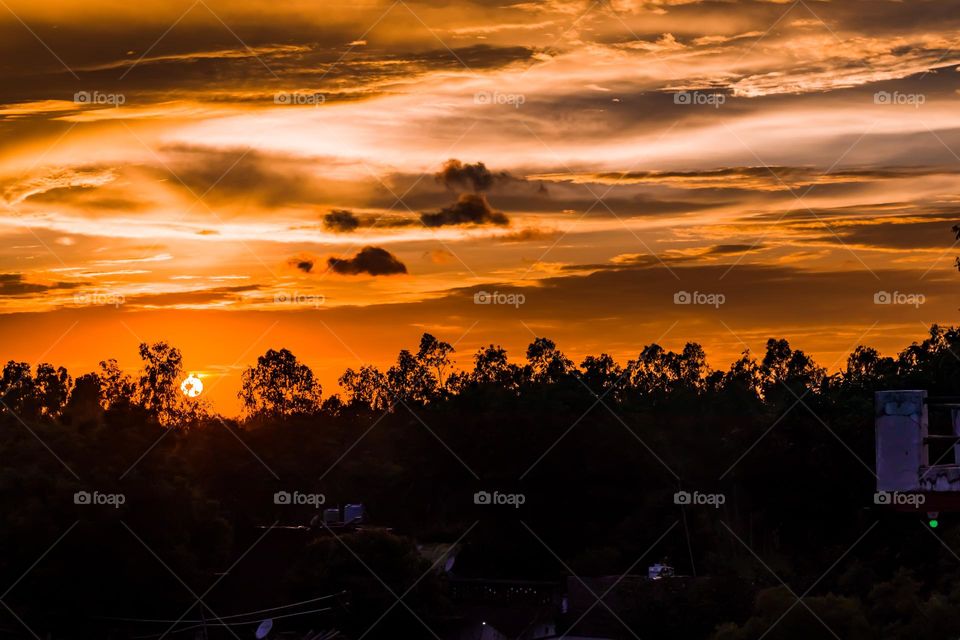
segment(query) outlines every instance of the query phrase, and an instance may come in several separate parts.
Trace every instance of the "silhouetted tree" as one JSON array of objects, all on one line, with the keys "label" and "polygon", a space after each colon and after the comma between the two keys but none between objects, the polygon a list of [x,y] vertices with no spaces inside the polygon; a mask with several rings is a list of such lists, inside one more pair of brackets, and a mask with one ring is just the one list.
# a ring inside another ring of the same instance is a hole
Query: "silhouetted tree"
[{"label": "silhouetted tree", "polygon": [[338,394],[327,397],[321,404],[321,411],[327,415],[336,417],[341,415],[346,405],[344,403]]},{"label": "silhouetted tree", "polygon": [[514,388],[519,379],[520,373],[518,366],[509,363],[506,350],[499,346],[491,345],[479,350],[474,356],[474,368],[468,379],[472,383],[481,385],[488,384],[494,384],[506,388]]},{"label": "silhouetted tree", "polygon": [[616,390],[610,390],[614,387],[622,387],[625,379],[622,369],[609,354],[604,353],[599,356],[587,356],[582,362],[580,366],[582,370],[581,378],[590,390],[597,396],[602,396],[610,389],[608,396],[616,397]]},{"label": "silhouetted tree", "polygon": [[410,403],[426,403],[436,395],[437,385],[437,380],[424,363],[405,349],[400,351],[396,364],[389,368],[386,375],[388,387],[388,392],[391,398],[399,402]]},{"label": "silhouetted tree", "polygon": [[69,417],[72,424],[79,425],[90,423],[95,423],[99,421],[103,411],[101,404],[101,381],[95,372],[77,376],[64,412]]},{"label": "silhouetted tree", "polygon": [[699,343],[686,343],[682,351],[676,359],[676,379],[679,386],[688,390],[700,391],[704,388],[707,377],[710,373],[710,369],[706,361],[706,353]]},{"label": "silhouetted tree", "polygon": [[358,372],[349,367],[338,380],[341,387],[348,393],[350,398],[349,405],[358,408],[363,408],[375,411],[384,411],[391,405],[390,394],[388,389],[386,376],[373,365],[363,365]]},{"label": "silhouetted tree", "polygon": [[893,358],[880,356],[879,352],[875,349],[861,345],[856,347],[847,360],[846,367],[843,373],[843,378],[846,383],[861,388],[866,388],[875,386],[883,380],[894,374],[896,369],[896,364]]},{"label": "silhouetted tree", "polygon": [[35,388],[35,381],[31,373],[30,363],[24,362],[16,362],[11,360],[4,366],[0,380],[0,400],[4,409],[11,411],[23,419],[28,419],[34,417],[38,409],[36,401]]},{"label": "silhouetted tree", "polygon": [[[843,638],[926,639],[960,636],[960,572],[947,547],[960,545],[956,523],[945,514],[933,540],[915,516],[873,510],[874,479],[851,456],[868,462],[874,454],[872,392],[881,388],[917,388],[954,396],[960,388],[960,330],[934,325],[928,334],[890,359],[867,347],[855,348],[844,369],[831,375],[784,340],[770,340],[760,364],[746,351],[725,370],[710,370],[701,345],[689,343],[677,353],[651,344],[623,368],[608,354],[585,356],[578,370],[545,337],[534,341],[522,368],[498,345],[481,348],[466,372],[453,369],[446,344],[427,334],[385,373],[369,365],[341,376],[345,401],[333,395],[318,409],[320,390],[308,368],[287,351],[269,351],[242,375],[245,421],[225,421],[227,428],[178,429],[158,441],[161,428],[132,398],[145,400],[172,427],[206,421],[203,403],[188,403],[177,393],[181,354],[164,343],[144,347],[144,373],[137,385],[111,360],[70,384],[66,370],[10,361],[0,376],[0,393],[19,418],[0,410],[0,452],[5,460],[0,499],[15,507],[0,529],[0,547],[24,552],[0,559],[0,581],[15,584],[10,604],[42,637],[73,637],[62,629],[84,614],[117,607],[126,614],[142,607],[169,610],[187,605],[168,589],[164,567],[123,560],[145,550],[116,520],[120,517],[189,580],[208,587],[211,575],[250,549],[265,523],[306,524],[317,510],[273,503],[272,492],[313,485],[320,474],[331,501],[362,500],[375,521],[423,542],[456,539],[482,510],[483,522],[467,537],[455,563],[458,575],[563,579],[567,565],[602,575],[621,575],[680,516],[671,498],[677,483],[651,455],[676,471],[690,489],[721,483],[726,506],[684,509],[683,534],[662,537],[657,552],[674,558],[682,574],[695,566],[701,578],[619,586],[609,599],[627,625],[647,639],[713,637],[718,640],[834,637],[757,561],[759,557],[799,591],[815,585],[802,601]],[[346,589],[336,624],[359,635],[396,599],[332,535],[295,527],[268,535],[258,552],[277,536],[286,536],[268,565],[291,570],[290,595],[273,579],[242,581],[237,591],[258,602],[234,612],[258,607]],[[434,574],[428,574],[413,541],[372,528],[341,537],[399,593],[426,574],[408,597],[418,615],[446,614]],[[461,461],[494,486],[506,487],[525,469],[533,469],[521,488],[530,498],[522,511],[476,507],[469,498],[475,488]],[[129,503],[120,511],[72,506],[71,493],[90,487],[110,488],[120,478]],[[373,637],[420,637],[416,620],[390,614]],[[80,523],[35,572],[24,573],[22,557],[39,557],[79,519]],[[404,411],[389,412],[394,398],[430,403],[422,424]],[[549,540],[562,565],[517,523],[518,517]],[[275,486],[255,456],[284,479]],[[859,539],[875,518],[885,520],[875,533]],[[130,632],[112,630],[92,637],[130,637]],[[737,533],[756,555],[730,536],[720,521]],[[795,394],[806,397],[804,410],[793,410]],[[60,461],[83,476],[76,483]],[[593,409],[599,393],[610,407]]]},{"label": "silhouetted tree", "polygon": [[440,389],[445,388],[446,384],[447,372],[452,367],[450,355],[456,351],[449,343],[439,340],[429,333],[424,333],[421,338],[417,356],[417,360],[430,370]]},{"label": "silhouetted tree", "polygon": [[34,384],[40,411],[44,415],[50,417],[59,417],[68,399],[74,381],[63,366],[56,368],[48,363],[40,363],[37,368]]},{"label": "silhouetted tree", "polygon": [[637,359],[629,361],[627,366],[630,385],[645,396],[657,397],[666,395],[671,389],[678,376],[678,370],[677,355],[671,351],[667,351],[657,344],[652,344],[643,348]]},{"label": "silhouetted tree", "polygon": [[144,364],[137,389],[139,404],[149,413],[155,416],[164,424],[171,423],[176,412],[180,380],[182,373],[182,356],[180,350],[163,341],[152,344],[144,343],[139,344],[139,354]]},{"label": "silhouetted tree", "polygon": [[529,378],[533,381],[539,383],[556,383],[571,373],[574,364],[559,350],[551,339],[538,337],[527,347],[526,356],[530,370]]},{"label": "silhouetted tree", "polygon": [[745,350],[739,359],[732,364],[724,376],[724,388],[738,391],[745,395],[758,396],[761,392],[763,377],[759,366],[755,359],[751,357],[749,350]]},{"label": "silhouetted tree", "polygon": [[776,340],[771,338],[767,343],[765,355],[760,365],[760,371],[762,378],[762,391],[765,397],[786,392],[800,397],[804,390],[810,388],[817,389],[823,381],[825,376],[825,370],[814,363],[812,359],[800,350],[793,350],[785,339]]},{"label": "silhouetted tree", "polygon": [[100,398],[103,409],[118,409],[124,407],[129,407],[136,394],[136,385],[132,379],[120,369],[116,359],[108,359],[99,363],[100,371],[97,377],[100,384]]},{"label": "silhouetted tree", "polygon": [[312,413],[318,411],[321,395],[321,387],[310,368],[297,360],[293,353],[286,349],[278,351],[271,349],[258,358],[256,366],[247,368],[242,375],[242,387],[238,396],[242,401],[247,415],[284,416]]}]

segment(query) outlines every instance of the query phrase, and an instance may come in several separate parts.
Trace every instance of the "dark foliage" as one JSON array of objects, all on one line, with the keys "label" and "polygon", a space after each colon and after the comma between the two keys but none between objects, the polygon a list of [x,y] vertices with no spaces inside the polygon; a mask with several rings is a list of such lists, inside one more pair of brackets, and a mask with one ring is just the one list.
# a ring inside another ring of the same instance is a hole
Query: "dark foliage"
[{"label": "dark foliage", "polygon": [[[948,515],[935,532],[925,528],[922,516],[883,513],[873,507],[873,391],[909,387],[954,396],[960,387],[960,330],[937,328],[892,359],[860,346],[840,373],[829,374],[783,340],[770,340],[757,359],[746,353],[726,371],[711,371],[698,344],[673,352],[651,344],[622,367],[606,354],[586,358],[578,368],[547,338],[536,338],[522,363],[513,362],[494,344],[476,353],[473,370],[455,371],[449,362],[453,347],[428,334],[384,373],[369,365],[340,378],[346,396],[322,399],[312,373],[287,350],[269,351],[244,374],[241,394],[250,415],[237,423],[179,395],[180,352],[166,344],[142,345],[143,372],[131,378],[106,359],[98,371],[73,378],[62,368],[9,361],[0,375],[0,498],[5,506],[0,581],[13,587],[3,600],[38,633],[62,637],[127,637],[130,623],[109,618],[199,619],[334,594],[328,613],[330,623],[359,636],[405,592],[410,594],[366,637],[414,637],[452,612],[441,581],[413,543],[452,542],[469,530],[454,568],[456,576],[547,580],[641,572],[666,555],[682,574],[714,577],[673,596],[620,592],[621,618],[643,638],[756,638],[778,621],[766,638],[832,638],[827,626],[846,638],[943,638],[960,634],[957,550],[960,534]],[[363,501],[378,528],[334,535],[323,528],[279,530],[264,525],[307,525],[319,513],[312,505],[277,505],[275,491],[324,493],[328,505]],[[679,508],[672,497],[679,490],[724,493],[722,507]],[[472,494],[482,490],[525,494],[523,507],[475,505]],[[75,504],[74,494],[81,491],[124,495],[120,506]],[[1,627],[15,638],[23,629],[10,617]]]}]

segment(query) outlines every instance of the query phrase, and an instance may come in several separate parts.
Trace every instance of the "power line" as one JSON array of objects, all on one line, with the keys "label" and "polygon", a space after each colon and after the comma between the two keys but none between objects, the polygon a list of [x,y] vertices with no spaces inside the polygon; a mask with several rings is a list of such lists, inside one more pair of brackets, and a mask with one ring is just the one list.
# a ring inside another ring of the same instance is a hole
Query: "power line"
[{"label": "power line", "polygon": [[[322,612],[331,611],[333,607],[326,607],[306,611],[280,615],[278,616],[271,616],[271,619],[275,620],[293,617]],[[252,621],[233,622],[233,623],[214,621],[208,621],[205,625],[223,627],[235,627],[247,625],[257,624],[258,620],[250,620]],[[204,624],[195,624],[195,625],[168,632],[171,633],[179,633],[204,628]],[[153,635],[137,636],[140,638],[158,638],[166,634],[155,634]]]},{"label": "power line", "polygon": [[[333,598],[345,594],[345,590],[337,593],[297,602],[259,610],[219,617],[218,620],[225,620],[246,617],[299,606]],[[192,619],[194,620],[151,619],[120,617],[100,617],[100,619],[117,621],[149,623],[164,623],[169,624],[181,622],[186,623],[202,623],[204,620]],[[290,615],[299,615],[297,614],[287,614]],[[276,616],[279,617],[288,617],[286,616]]]},{"label": "power line", "polygon": [[[322,613],[325,611],[332,611],[334,607],[323,607],[307,611],[299,611],[295,613],[286,613],[280,616],[270,616],[270,620],[281,620],[284,618],[294,618],[298,616],[304,616],[311,613]],[[250,624],[256,624],[260,620],[246,620],[242,622],[223,622],[215,621],[207,622],[208,625],[215,627],[240,627]],[[191,627],[184,627],[170,633],[181,633],[185,631],[190,631],[203,628],[203,624],[196,624]],[[147,636],[146,637],[155,638],[158,636]]]}]

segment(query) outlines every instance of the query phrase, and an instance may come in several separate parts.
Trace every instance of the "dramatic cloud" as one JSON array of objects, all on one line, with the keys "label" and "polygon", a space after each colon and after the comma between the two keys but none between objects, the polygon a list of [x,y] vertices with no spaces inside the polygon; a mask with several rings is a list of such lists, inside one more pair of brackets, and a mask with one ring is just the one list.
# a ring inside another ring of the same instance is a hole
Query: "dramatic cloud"
[{"label": "dramatic cloud", "polygon": [[407,273],[407,267],[393,255],[384,249],[377,247],[367,246],[360,250],[354,257],[347,259],[341,259],[332,257],[328,259],[329,269],[338,274],[345,275],[357,275],[361,274],[378,275],[391,275]]},{"label": "dramatic cloud", "polygon": [[334,210],[324,216],[323,222],[324,226],[327,230],[339,233],[348,233],[354,231],[360,226],[361,222],[351,211],[345,210]]},{"label": "dramatic cloud", "polygon": [[491,208],[485,197],[481,194],[461,194],[456,203],[435,213],[421,213],[421,220],[427,227],[437,227],[449,225],[463,225],[467,224],[482,225],[486,224],[499,225],[509,225],[509,218],[501,212],[495,211]]},{"label": "dramatic cloud", "polygon": [[[922,322],[956,322],[954,224],[960,222],[959,13],[952,2],[793,2],[782,0],[584,0],[499,0],[332,3],[319,15],[314,2],[242,0],[192,8],[152,0],[142,3],[7,0],[0,57],[22,62],[0,68],[0,354],[31,359],[55,342],[81,310],[84,321],[58,344],[66,360],[97,366],[93,346],[135,338],[115,322],[120,314],[135,333],[172,339],[200,364],[234,363],[237,349],[282,317],[276,338],[287,347],[304,337],[330,371],[354,364],[350,353],[337,366],[326,358],[331,342],[284,328],[299,306],[272,304],[277,293],[324,301],[332,329],[385,363],[425,324],[454,339],[483,318],[484,340],[529,343],[529,329],[496,305],[473,305],[472,292],[523,289],[527,297],[523,322],[579,352],[620,347],[629,358],[640,334],[653,341],[679,319],[672,336],[704,336],[734,356],[748,342],[776,335],[806,340],[834,360],[879,319],[890,346],[915,340]],[[930,301],[919,309],[872,303],[876,291],[922,292]],[[722,293],[728,302],[720,309],[673,304],[677,291]],[[124,296],[127,305],[74,309],[73,293]],[[219,386],[231,407],[239,379]],[[415,278],[354,278],[405,273],[415,263]],[[200,311],[222,315],[207,325],[195,321]]]},{"label": "dramatic cloud", "polygon": [[435,176],[436,180],[449,188],[468,188],[478,192],[489,190],[497,179],[505,179],[509,176],[504,173],[496,175],[489,171],[482,161],[475,164],[465,164],[456,159],[451,159],[444,163],[443,168]]}]

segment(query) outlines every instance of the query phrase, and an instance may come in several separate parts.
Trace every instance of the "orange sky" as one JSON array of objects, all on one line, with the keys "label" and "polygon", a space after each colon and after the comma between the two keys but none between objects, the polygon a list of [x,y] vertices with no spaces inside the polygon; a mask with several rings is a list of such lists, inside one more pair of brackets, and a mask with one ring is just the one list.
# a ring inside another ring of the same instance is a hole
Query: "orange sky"
[{"label": "orange sky", "polygon": [[[289,347],[318,373],[328,395],[345,367],[368,361],[384,366],[426,330],[456,345],[463,364],[482,343],[503,343],[517,359],[534,334],[548,336],[576,358],[605,349],[623,362],[653,340],[675,348],[690,340],[703,342],[712,365],[724,367],[746,346],[757,352],[767,337],[784,337],[834,368],[858,342],[892,353],[922,336],[925,324],[954,322],[958,307],[951,228],[958,216],[960,14],[947,2],[822,2],[583,1],[438,3],[433,1],[338,3],[237,1],[41,3],[7,0],[0,10],[0,310],[0,358],[63,363],[77,376],[109,356],[134,371],[137,341],[167,339],[183,350],[187,367],[207,375],[207,392],[219,410],[235,414],[240,371],[268,348]],[[674,303],[681,291],[701,302],[722,298],[722,305]],[[475,304],[477,292],[500,293],[491,304]],[[886,291],[894,304],[874,303]]]}]

